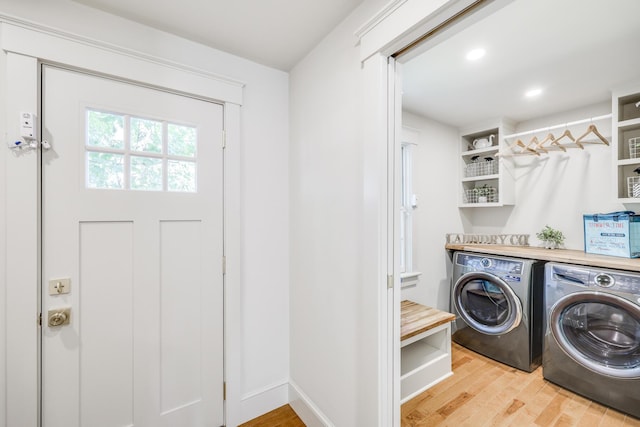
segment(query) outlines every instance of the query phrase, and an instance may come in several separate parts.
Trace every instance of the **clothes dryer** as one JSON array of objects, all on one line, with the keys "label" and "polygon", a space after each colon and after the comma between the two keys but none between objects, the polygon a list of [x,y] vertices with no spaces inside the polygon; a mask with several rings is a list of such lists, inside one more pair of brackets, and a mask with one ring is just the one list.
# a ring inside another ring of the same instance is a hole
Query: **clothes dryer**
[{"label": "clothes dryer", "polygon": [[636,273],[553,263],[548,263],[545,270],[545,301],[547,316],[543,357],[543,377],[551,382],[603,404],[640,418],[640,273]]},{"label": "clothes dryer", "polygon": [[452,339],[461,345],[495,360],[522,370],[530,372],[540,365],[542,354],[543,320],[544,309],[543,294],[544,263],[540,261],[461,252],[455,252],[453,259],[453,272],[451,294],[451,312],[457,316],[452,326]]}]

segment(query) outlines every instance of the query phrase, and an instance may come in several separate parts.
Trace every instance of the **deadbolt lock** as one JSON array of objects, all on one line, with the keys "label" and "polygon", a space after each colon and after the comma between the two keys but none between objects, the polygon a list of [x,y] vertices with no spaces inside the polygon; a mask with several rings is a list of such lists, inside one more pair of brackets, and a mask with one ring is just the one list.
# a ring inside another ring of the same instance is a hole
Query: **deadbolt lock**
[{"label": "deadbolt lock", "polygon": [[52,309],[48,311],[48,324],[50,327],[54,327],[66,325],[70,323],[70,314],[71,308],[59,308],[57,309]]},{"label": "deadbolt lock", "polygon": [[49,295],[57,295],[66,294],[70,293],[71,279],[69,278],[62,278],[56,279],[49,280]]}]

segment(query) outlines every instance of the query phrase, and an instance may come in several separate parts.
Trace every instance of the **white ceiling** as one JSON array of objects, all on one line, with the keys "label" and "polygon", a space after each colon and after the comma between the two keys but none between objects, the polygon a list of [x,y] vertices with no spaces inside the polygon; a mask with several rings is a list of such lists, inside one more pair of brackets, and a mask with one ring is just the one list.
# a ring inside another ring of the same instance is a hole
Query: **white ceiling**
[{"label": "white ceiling", "polygon": [[[458,127],[463,127],[486,120],[507,117],[518,122],[580,107],[611,99],[610,88],[633,79],[640,80],[640,0],[603,1],[599,0],[516,0],[487,17],[457,33],[404,64],[403,69],[403,109]],[[484,47],[488,53],[481,59],[472,63],[465,59],[466,52],[476,47]],[[543,88],[543,94],[533,99],[524,99],[524,91],[535,86]]]},{"label": "white ceiling", "polygon": [[[610,99],[610,89],[620,83],[640,77],[640,0],[513,0],[497,0],[498,4],[508,4],[492,14],[461,30],[450,30],[454,34],[403,65],[403,109],[461,128],[480,121],[506,116],[518,122]],[[179,0],[72,0],[212,47],[287,72],[363,0]],[[467,51],[480,45],[487,50],[486,56],[474,64],[464,58]],[[534,99],[524,99],[524,91],[537,85],[543,88],[543,95]]]},{"label": "white ceiling", "polygon": [[274,68],[288,71],[359,4],[362,0],[179,0],[72,0],[79,3],[147,25]]}]

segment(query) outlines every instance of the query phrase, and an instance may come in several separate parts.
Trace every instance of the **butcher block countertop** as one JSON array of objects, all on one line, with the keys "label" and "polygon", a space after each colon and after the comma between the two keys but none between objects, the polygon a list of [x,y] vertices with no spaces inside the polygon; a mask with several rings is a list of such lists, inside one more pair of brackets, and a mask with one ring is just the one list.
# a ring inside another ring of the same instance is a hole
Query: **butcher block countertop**
[{"label": "butcher block countertop", "polygon": [[455,316],[450,313],[416,303],[407,299],[401,302],[401,341],[405,340],[441,325],[454,320]]},{"label": "butcher block countertop", "polygon": [[523,246],[492,245],[472,244],[446,244],[445,249],[453,251],[460,251],[525,258],[589,266],[640,272],[640,258],[634,259],[600,255],[588,254],[583,251],[566,249],[546,249],[541,247]]}]

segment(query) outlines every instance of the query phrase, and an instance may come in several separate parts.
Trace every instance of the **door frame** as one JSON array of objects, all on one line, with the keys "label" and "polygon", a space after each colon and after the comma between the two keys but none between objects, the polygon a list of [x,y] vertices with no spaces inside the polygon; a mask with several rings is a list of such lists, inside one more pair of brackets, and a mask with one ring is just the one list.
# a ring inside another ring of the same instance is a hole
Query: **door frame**
[{"label": "door frame", "polygon": [[[457,31],[515,0],[393,0],[361,26],[355,34],[359,41],[363,81],[362,117],[364,149],[363,154],[365,193],[365,224],[377,232],[366,236],[363,245],[363,256],[369,262],[365,264],[364,283],[375,283],[378,290],[373,301],[365,301],[378,307],[378,329],[377,333],[378,353],[378,426],[400,426],[400,313],[399,235],[400,183],[399,165],[402,116],[401,95],[402,63],[419,53],[424,47],[413,48],[429,38],[432,47],[438,40],[434,35],[452,27]],[[471,17],[461,22],[460,17]]]},{"label": "door frame", "polygon": [[[41,64],[48,63],[100,75],[106,75],[176,93],[218,103],[223,106],[223,124],[226,136],[223,183],[223,232],[226,273],[224,278],[224,376],[227,383],[241,385],[242,373],[239,357],[230,357],[239,354],[241,347],[240,251],[241,223],[236,213],[240,208],[240,109],[242,105],[244,83],[201,70],[111,45],[107,46],[71,33],[66,33],[0,14],[0,45],[4,51],[3,60],[7,71],[3,85],[6,89],[6,109],[7,139],[19,139],[18,117],[21,111],[35,112],[38,123],[41,117]],[[41,312],[41,282],[40,153],[36,150],[13,157],[6,153],[6,222],[11,225],[6,231],[6,265],[6,388],[6,425],[37,427],[41,425],[40,402],[40,329],[38,319]],[[238,423],[241,397],[239,387],[227,387],[224,408],[226,424]],[[39,123],[37,136],[41,137]]]}]

